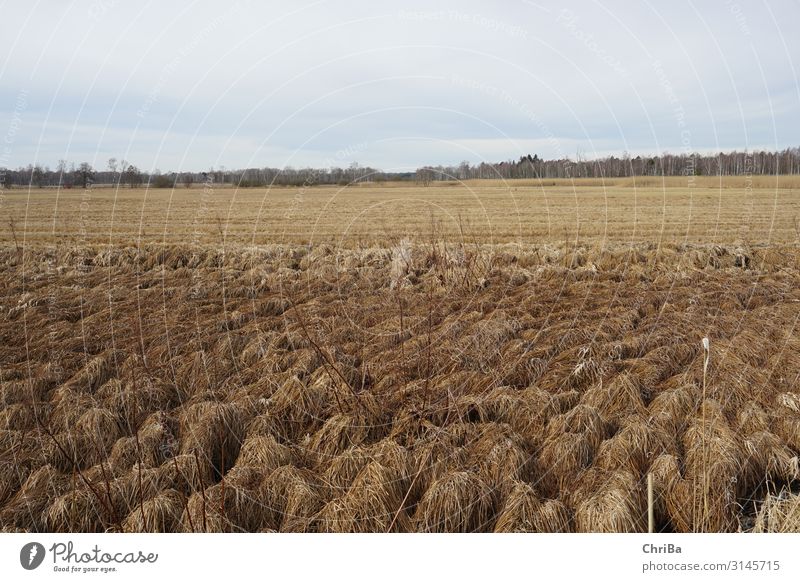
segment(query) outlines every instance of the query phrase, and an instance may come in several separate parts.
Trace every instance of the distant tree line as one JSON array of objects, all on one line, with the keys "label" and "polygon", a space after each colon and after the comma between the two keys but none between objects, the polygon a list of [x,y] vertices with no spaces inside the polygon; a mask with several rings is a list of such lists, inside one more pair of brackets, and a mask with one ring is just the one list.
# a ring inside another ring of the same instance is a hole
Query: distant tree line
[{"label": "distant tree line", "polygon": [[370,167],[363,167],[355,163],[346,168],[335,167],[326,169],[304,168],[253,168],[234,170],[227,170],[223,167],[206,171],[164,172],[157,170],[147,173],[125,160],[110,158],[105,169],[97,169],[87,162],[76,164],[61,160],[55,169],[38,165],[31,165],[13,170],[0,167],[0,175],[4,178],[0,186],[86,188],[93,185],[113,186],[126,188],[146,186],[158,188],[188,187],[208,183],[246,187],[265,187],[271,185],[305,186],[322,185],[347,185],[360,182],[382,182],[388,180],[414,180],[414,172],[398,173],[386,173]]},{"label": "distant tree line", "polygon": [[109,159],[105,169],[96,169],[86,161],[77,165],[60,159],[55,169],[34,165],[14,169],[0,168],[0,187],[15,186],[81,188],[97,185],[123,187],[188,188],[194,185],[210,183],[243,187],[337,185],[343,186],[363,182],[408,181],[426,185],[436,181],[486,179],[612,178],[636,176],[726,176],[800,174],[800,147],[775,151],[731,152],[706,155],[695,153],[672,154],[667,152],[659,156],[612,156],[589,160],[578,154],[574,160],[569,158],[548,160],[529,154],[518,159],[495,163],[472,164],[466,161],[454,166],[423,166],[412,172],[387,172],[353,163],[346,168],[255,168],[227,170],[223,167],[201,172],[145,172],[125,160]]},{"label": "distant tree line", "polygon": [[522,156],[517,160],[473,165],[466,161],[456,166],[427,166],[416,169],[416,181],[425,184],[436,181],[479,179],[493,179],[612,178],[636,176],[726,176],[796,174],[800,173],[800,148],[796,147],[777,152],[764,151],[719,153],[714,155],[665,153],[659,156],[611,156],[590,160],[583,159],[580,154],[574,159],[545,160],[535,155]]}]

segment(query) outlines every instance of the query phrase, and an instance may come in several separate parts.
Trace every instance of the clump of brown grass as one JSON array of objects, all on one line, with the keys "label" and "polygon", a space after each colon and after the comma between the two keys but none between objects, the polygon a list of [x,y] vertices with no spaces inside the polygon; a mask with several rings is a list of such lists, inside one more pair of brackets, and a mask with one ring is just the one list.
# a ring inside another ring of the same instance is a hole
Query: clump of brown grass
[{"label": "clump of brown grass", "polygon": [[[86,411],[94,406],[94,398],[90,395],[85,393],[70,385],[62,385],[53,392],[51,400],[52,408],[52,412],[49,416],[48,423],[51,432],[63,432],[74,429],[79,419]],[[31,418],[33,418],[34,411],[32,407],[27,407],[30,411]]]},{"label": "clump of brown grass", "polygon": [[135,437],[125,437],[117,440],[114,444],[107,459],[113,473],[124,473],[131,469],[139,460],[139,451]]},{"label": "clump of brown grass", "polygon": [[579,404],[567,412],[552,419],[547,427],[548,439],[565,433],[585,435],[588,443],[594,451],[608,435],[608,426],[597,410],[586,404]]},{"label": "clump of brown grass", "polygon": [[363,419],[355,415],[334,414],[323,425],[312,437],[308,448],[322,459],[330,459],[353,446],[363,443],[368,437],[370,427],[364,425]]},{"label": "clump of brown grass", "polygon": [[635,474],[641,474],[653,459],[660,455],[675,450],[675,444],[667,433],[651,425],[646,417],[635,415],[626,418],[621,421],[621,427],[613,437],[604,441],[599,448],[593,465],[608,470],[627,470]]},{"label": "clump of brown grass", "polygon": [[383,465],[396,471],[406,479],[412,471],[410,454],[406,448],[390,438],[385,438],[366,449],[371,458]]},{"label": "clump of brown grass", "polygon": [[577,530],[585,532],[644,532],[647,527],[647,508],[645,487],[636,475],[628,471],[590,471],[582,477],[573,496],[576,500],[575,519]]},{"label": "clump of brown grass", "polygon": [[264,526],[278,531],[289,532],[311,531],[313,526],[313,516],[322,509],[325,501],[324,494],[314,474],[309,471],[285,464],[274,471],[264,479],[259,488],[259,492],[265,514]]},{"label": "clump of brown grass", "polygon": [[539,531],[537,521],[540,515],[542,504],[541,500],[532,486],[523,482],[515,482],[504,504],[498,515],[494,531],[503,533],[520,532],[534,532]]},{"label": "clump of brown grass", "polygon": [[476,474],[464,471],[447,474],[433,483],[423,496],[417,508],[414,518],[414,525],[418,532],[472,532],[491,531],[494,519],[494,491]]},{"label": "clump of brown grass", "polygon": [[755,401],[750,400],[739,411],[737,415],[737,429],[744,435],[750,435],[754,433],[769,430],[771,423],[768,415],[762,405]]},{"label": "clump of brown grass", "polygon": [[186,501],[183,495],[174,489],[167,489],[144,502],[142,508],[134,508],[122,523],[122,531],[128,533],[167,532],[180,531],[181,516],[184,510]]},{"label": "clump of brown grass", "polygon": [[367,451],[362,447],[353,447],[327,461],[323,474],[323,479],[332,490],[335,497],[344,494],[364,467],[369,463],[370,457]]},{"label": "clump of brown grass", "polygon": [[31,406],[21,403],[15,403],[4,406],[0,413],[0,429],[5,430],[29,430],[35,427],[36,422],[34,412]]},{"label": "clump of brown grass", "polygon": [[538,456],[539,477],[537,484],[549,495],[557,495],[560,491],[568,488],[580,472],[591,464],[594,452],[592,444],[585,433],[564,433],[546,440]]},{"label": "clump of brown grass", "polygon": [[332,388],[325,378],[319,377],[314,382],[310,379],[303,381],[296,377],[292,377],[284,382],[269,399],[269,412],[276,418],[280,418],[285,427],[284,432],[294,438],[305,433],[315,432],[315,428],[322,425],[326,417],[331,400]]},{"label": "clump of brown grass", "polygon": [[684,433],[695,410],[699,396],[697,388],[693,385],[685,385],[680,387],[667,389],[658,394],[649,406],[650,420],[653,426],[669,434],[671,438],[676,440]]},{"label": "clump of brown grass", "polygon": [[110,411],[104,408],[97,407],[93,407],[84,412],[77,421],[76,428],[79,432],[96,435],[104,450],[110,449],[119,437],[120,433],[120,425],[117,417]]},{"label": "clump of brown grass", "polygon": [[73,484],[68,476],[64,475],[51,465],[47,464],[32,471],[25,480],[20,489],[0,511],[0,523],[4,525],[11,525],[29,531],[47,531],[47,508],[52,501],[70,490]]},{"label": "clump of brown grass", "polygon": [[47,527],[49,531],[65,533],[70,532],[101,532],[106,529],[110,516],[107,515],[103,505],[95,493],[84,487],[78,487],[55,499],[48,508],[46,518]]},{"label": "clump of brown grass", "polygon": [[755,524],[752,531],[756,533],[800,533],[800,495],[790,493],[783,489],[778,495],[768,495],[756,514]]},{"label": "clump of brown grass", "polygon": [[137,457],[137,461],[148,467],[157,467],[166,459],[177,453],[178,441],[176,437],[177,425],[173,419],[163,412],[158,411],[152,414],[145,419],[133,438]]},{"label": "clump of brown grass", "polygon": [[711,399],[702,403],[701,418],[695,419],[683,437],[685,456],[686,478],[693,483],[694,489],[691,499],[694,504],[694,514],[693,525],[698,531],[736,531],[738,508],[735,503],[745,477],[745,456],[739,440],[726,421],[718,404]]},{"label": "clump of brown grass", "polygon": [[103,403],[104,407],[119,417],[123,430],[129,434],[133,434],[141,424],[153,411],[170,409],[180,401],[182,396],[175,385],[165,382],[139,381],[135,383],[131,382],[124,382],[116,378],[108,381],[99,388],[95,396]]},{"label": "clump of brown grass", "polygon": [[777,435],[789,446],[796,451],[800,451],[800,415],[799,415],[784,412],[776,415],[772,428]]},{"label": "clump of brown grass", "polygon": [[222,476],[236,461],[244,436],[244,426],[242,415],[234,405],[215,402],[201,402],[187,408],[180,417],[181,439],[181,453],[196,453],[203,459],[207,459],[214,468],[217,475]]},{"label": "clump of brown grass", "polygon": [[113,492],[113,502],[118,511],[119,515],[123,517],[127,515],[135,508],[141,509],[142,503],[158,494],[169,486],[165,479],[165,475],[159,468],[145,467],[137,464],[133,466],[129,472],[115,480]]},{"label": "clump of brown grass", "polygon": [[71,473],[76,470],[82,470],[97,464],[105,459],[108,452],[102,434],[80,432],[74,430],[53,435],[51,439],[46,441],[42,452],[45,460],[64,473]]},{"label": "clump of brown grass", "polygon": [[580,390],[585,387],[601,380],[606,372],[606,368],[600,360],[588,357],[579,361],[572,369],[565,381],[565,386],[569,389],[575,389]]},{"label": "clump of brown grass", "polygon": [[606,421],[614,421],[631,414],[644,414],[645,409],[642,397],[642,386],[635,375],[624,372],[614,377],[610,382],[605,383],[601,381],[598,385],[588,390],[581,399],[582,403],[597,411]]},{"label": "clump of brown grass", "polygon": [[579,472],[590,465],[600,445],[607,435],[607,426],[596,410],[584,404],[579,404],[571,410],[552,419],[547,428],[547,437],[538,455],[539,482],[546,494],[555,496],[560,490],[569,486]]},{"label": "clump of brown grass", "polygon": [[747,472],[748,482],[756,486],[763,481],[775,483],[779,482],[790,483],[800,477],[797,455],[774,434],[766,431],[754,432],[743,440],[743,450],[745,457],[743,465]]},{"label": "clump of brown grass", "polygon": [[168,459],[159,467],[160,479],[187,497],[194,492],[198,492],[213,483],[215,476],[215,470],[211,463],[197,455],[191,454],[180,454]]},{"label": "clump of brown grass", "polygon": [[574,516],[566,506],[559,500],[550,499],[542,504],[542,506],[534,522],[539,532],[544,533],[566,533],[574,531]]},{"label": "clump of brown grass", "polygon": [[480,434],[468,447],[468,453],[471,457],[471,464],[477,466],[480,473],[487,483],[491,487],[499,492],[505,489],[515,481],[527,481],[532,477],[534,460],[531,455],[527,453],[520,438],[506,425],[500,425],[496,423],[490,423],[485,425]]},{"label": "clump of brown grass", "polygon": [[279,442],[285,444],[291,440],[285,432],[286,427],[282,421],[273,414],[267,411],[267,412],[254,416],[246,425],[246,437],[263,436],[269,436],[274,438]]},{"label": "clump of brown grass", "polygon": [[17,492],[25,481],[31,469],[24,466],[19,466],[19,464],[13,460],[4,460],[0,459],[0,507]]},{"label": "clump of brown grass", "polygon": [[243,443],[236,462],[236,467],[245,466],[256,467],[268,474],[273,470],[283,465],[291,464],[293,456],[291,450],[287,447],[277,442],[274,437],[267,435],[262,436],[257,435],[253,436],[248,436]]},{"label": "clump of brown grass", "polygon": [[483,401],[486,419],[508,424],[519,435],[523,438],[530,449],[538,448],[544,436],[545,427],[550,418],[559,412],[558,404],[552,395],[544,390],[534,387],[529,387],[522,390],[511,390],[502,386],[491,391]]},{"label": "clump of brown grass", "polygon": [[315,518],[321,531],[338,532],[394,532],[409,531],[409,521],[403,506],[403,500],[407,489],[403,475],[374,461],[366,465],[360,472],[345,495],[329,502]]},{"label": "clump of brown grass", "polygon": [[421,496],[434,482],[448,473],[456,470],[460,467],[466,466],[468,457],[466,449],[462,446],[451,442],[447,442],[444,436],[440,434],[416,444],[411,450],[410,470],[415,480],[415,492]]},{"label": "clump of brown grass", "polygon": [[253,468],[238,467],[233,469],[219,482],[207,488],[203,491],[192,494],[182,514],[181,522],[183,531],[216,532],[254,532],[260,530],[269,516],[260,496],[259,486],[263,478],[263,473]]},{"label": "clump of brown grass", "polygon": [[86,391],[91,393],[95,391],[110,378],[115,369],[115,365],[123,359],[122,355],[110,350],[100,355],[96,356],[89,360],[83,368],[66,382],[65,386],[75,387],[76,389]]}]

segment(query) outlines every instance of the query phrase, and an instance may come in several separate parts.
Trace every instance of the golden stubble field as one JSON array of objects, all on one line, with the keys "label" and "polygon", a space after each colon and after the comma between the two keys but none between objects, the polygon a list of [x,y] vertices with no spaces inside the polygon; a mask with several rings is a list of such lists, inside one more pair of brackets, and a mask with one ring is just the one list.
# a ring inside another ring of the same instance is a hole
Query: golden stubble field
[{"label": "golden stubble field", "polygon": [[652,179],[553,181],[470,182],[424,187],[398,183],[344,187],[274,188],[238,189],[218,186],[170,189],[11,190],[4,193],[0,240],[12,241],[10,221],[14,222],[18,237],[33,245],[45,241],[78,244],[202,243],[251,244],[284,243],[330,243],[346,247],[393,244],[404,237],[480,243],[627,243],[631,242],[728,244],[733,243],[795,242],[800,234],[800,199],[794,179],[777,180],[759,176],[755,185],[741,179]]},{"label": "golden stubble field", "polygon": [[0,255],[0,527],[4,531],[644,531],[648,528],[647,476],[654,482],[654,527],[659,531],[796,531],[800,509],[795,492],[800,478],[800,249],[795,228],[798,206],[792,188],[639,188],[623,182],[610,189],[595,184],[542,186],[520,183],[415,188],[393,185],[345,189],[62,191],[18,191],[4,192]]}]

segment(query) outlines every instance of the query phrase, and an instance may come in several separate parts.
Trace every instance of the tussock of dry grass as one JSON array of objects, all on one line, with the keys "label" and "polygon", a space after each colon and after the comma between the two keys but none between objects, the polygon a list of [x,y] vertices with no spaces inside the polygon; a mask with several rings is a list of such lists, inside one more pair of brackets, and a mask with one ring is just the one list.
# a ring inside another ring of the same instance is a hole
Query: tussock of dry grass
[{"label": "tussock of dry grass", "polygon": [[201,492],[196,492],[189,498],[181,519],[182,531],[215,533],[228,532],[255,532],[262,528],[268,513],[260,496],[259,486],[265,475],[256,468],[234,468],[219,482]]},{"label": "tussock of dry grass", "polygon": [[416,530],[424,532],[477,532],[491,530],[494,514],[494,492],[478,475],[464,471],[447,474],[433,483],[420,501],[416,514]]},{"label": "tussock of dry grass", "polygon": [[191,406],[183,412],[181,419],[182,453],[197,453],[203,460],[211,463],[218,475],[223,475],[236,461],[244,436],[244,425],[238,409],[232,405],[214,402],[203,402]]},{"label": "tussock of dry grass", "polygon": [[586,473],[581,479],[577,489],[573,496],[575,500],[575,521],[577,530],[587,532],[644,532],[647,527],[647,514],[646,495],[642,484],[635,474],[628,471],[618,471],[608,472],[600,470]]},{"label": "tussock of dry grass", "polygon": [[408,517],[403,506],[404,497],[407,490],[405,479],[402,474],[377,462],[373,461],[366,465],[358,474],[346,494],[329,502],[315,518],[321,531],[340,532],[387,532],[408,531]]},{"label": "tussock of dry grass", "polygon": [[122,531],[128,533],[169,532],[180,531],[180,520],[185,507],[186,499],[177,490],[169,489],[144,502],[143,507],[133,509],[122,523]]},{"label": "tussock of dry grass", "polygon": [[104,523],[105,522],[103,505],[98,497],[91,490],[81,487],[73,490],[55,499],[49,507],[46,518],[48,530],[55,532],[100,532],[105,530]]},{"label": "tussock of dry grass", "polygon": [[668,434],[649,423],[646,417],[635,415],[622,419],[620,428],[613,437],[604,441],[599,448],[595,460],[595,465],[601,468],[609,470],[627,470],[634,474],[643,474],[651,462],[660,455],[668,453],[674,449],[675,445]]},{"label": "tussock of dry grass", "polygon": [[239,452],[239,455],[236,461],[236,466],[255,466],[267,473],[281,466],[291,464],[292,460],[292,453],[289,448],[277,442],[273,437],[268,435],[262,436],[255,435],[246,438]]},{"label": "tussock of dry grass", "polygon": [[503,533],[524,532],[537,532],[537,519],[540,515],[542,506],[541,500],[533,488],[528,483],[516,482],[505,500],[504,505],[498,516],[494,531]]},{"label": "tussock of dry grass", "polygon": [[314,517],[322,508],[325,501],[324,492],[314,474],[306,470],[299,469],[293,466],[283,466],[272,472],[267,478],[263,480],[259,488],[260,498],[263,502],[266,527],[277,530],[295,532],[312,531]]},{"label": "tussock of dry grass", "polygon": [[582,403],[595,410],[607,421],[618,421],[621,417],[633,414],[644,414],[645,407],[642,397],[642,388],[638,378],[632,374],[623,372],[607,383],[601,383],[587,391],[582,398]]},{"label": "tussock of dry grass", "polygon": [[786,533],[800,533],[800,495],[792,494],[782,491],[777,496],[769,495],[761,506],[757,514],[753,531],[759,533],[769,532]]}]

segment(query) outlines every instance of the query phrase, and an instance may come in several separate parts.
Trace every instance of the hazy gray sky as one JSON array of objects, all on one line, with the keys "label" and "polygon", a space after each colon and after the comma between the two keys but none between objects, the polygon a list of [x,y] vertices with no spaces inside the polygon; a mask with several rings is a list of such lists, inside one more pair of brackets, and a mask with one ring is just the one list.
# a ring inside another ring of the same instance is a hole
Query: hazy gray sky
[{"label": "hazy gray sky", "polygon": [[331,0],[209,2],[13,0],[0,4],[0,132],[4,132],[0,165],[54,164],[61,158],[105,167],[108,157],[125,158],[146,170],[339,165],[354,161],[388,170],[413,168],[420,164],[495,161],[536,153],[543,157],[641,153],[770,148],[800,145],[800,34],[800,3],[794,1],[551,2],[505,1],[336,2]]}]

